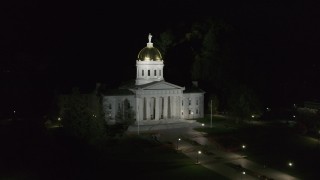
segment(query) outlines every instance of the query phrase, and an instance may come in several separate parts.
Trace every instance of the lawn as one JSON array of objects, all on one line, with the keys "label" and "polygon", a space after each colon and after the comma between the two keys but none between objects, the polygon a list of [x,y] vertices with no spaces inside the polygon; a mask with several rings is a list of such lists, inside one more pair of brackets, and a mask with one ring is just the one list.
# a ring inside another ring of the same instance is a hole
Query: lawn
[{"label": "lawn", "polygon": [[[314,139],[305,137],[296,133],[293,128],[281,123],[269,123],[264,125],[260,124],[246,124],[238,125],[229,120],[224,121],[220,119],[217,124],[214,124],[213,128],[200,128],[197,130],[207,132],[209,138],[213,141],[220,143],[224,150],[227,150],[246,154],[247,158],[256,162],[287,173],[302,179],[320,179],[320,174],[318,173],[317,164],[320,159],[320,148]],[[293,167],[288,166],[288,162],[293,162]],[[245,149],[240,148],[242,144],[246,145]],[[208,121],[208,119],[203,119],[202,121]]]},{"label": "lawn", "polygon": [[36,180],[44,179],[48,180],[79,179],[107,179],[111,177],[121,178],[158,179],[225,179],[225,178],[208,169],[195,164],[195,162],[181,153],[176,152],[170,144],[162,144],[154,141],[148,136],[127,136],[120,138],[109,140],[98,148],[89,146],[81,142],[74,139],[65,137],[60,130],[47,131],[22,125],[23,126],[12,126],[0,127],[2,147],[1,151],[0,172],[0,179],[20,180]]}]

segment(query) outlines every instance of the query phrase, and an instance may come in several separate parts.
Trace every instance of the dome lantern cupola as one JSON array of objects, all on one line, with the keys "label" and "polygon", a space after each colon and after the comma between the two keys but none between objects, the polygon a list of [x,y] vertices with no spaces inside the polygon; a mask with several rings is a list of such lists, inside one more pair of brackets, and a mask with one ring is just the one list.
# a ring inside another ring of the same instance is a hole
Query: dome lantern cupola
[{"label": "dome lantern cupola", "polygon": [[143,61],[162,61],[162,57],[160,51],[156,48],[154,47],[152,41],[151,43],[152,36],[149,32],[148,38],[149,42],[148,42],[146,47],[141,50],[138,55],[138,60]]},{"label": "dome lantern cupola", "polygon": [[163,70],[164,62],[163,62],[161,54],[157,48],[153,47],[153,43],[151,41],[152,35],[150,34],[149,33],[148,38],[149,40],[146,47],[145,47],[139,52],[137,61],[136,62],[137,71],[136,80],[136,85],[140,85],[149,83],[157,81],[161,81],[164,80],[163,75]]}]

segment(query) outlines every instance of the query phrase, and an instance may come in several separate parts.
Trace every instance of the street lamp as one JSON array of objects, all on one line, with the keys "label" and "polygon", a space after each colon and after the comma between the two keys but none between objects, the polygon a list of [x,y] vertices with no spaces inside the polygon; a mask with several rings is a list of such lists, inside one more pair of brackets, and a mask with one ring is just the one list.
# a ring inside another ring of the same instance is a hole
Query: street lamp
[{"label": "street lamp", "polygon": [[179,150],[179,146],[177,145],[179,145],[179,141],[181,141],[181,138],[178,138],[177,141],[176,145],[176,149]]},{"label": "street lamp", "polygon": [[192,119],[194,119],[193,112],[191,110]]},{"label": "street lamp", "polygon": [[243,155],[244,157],[244,151],[246,147],[247,146],[243,144],[241,147],[242,147]]},{"label": "street lamp", "polygon": [[210,123],[210,128],[212,128],[212,98],[211,100],[211,110]]},{"label": "street lamp", "polygon": [[319,135],[318,136],[318,145],[320,148],[320,129],[318,132]]},{"label": "street lamp", "polygon": [[199,156],[201,153],[201,151],[198,151],[197,154],[197,160],[196,164],[199,164]]},{"label": "street lamp", "polygon": [[14,109],[13,114],[13,118],[15,121],[16,117],[16,111]]},{"label": "street lamp", "polygon": [[206,124],[202,123],[202,127],[206,126],[204,125]]},{"label": "street lamp", "polygon": [[293,165],[292,161],[291,163],[290,161],[288,164],[289,167],[292,167]]},{"label": "street lamp", "polygon": [[242,171],[241,175],[242,173],[241,178],[242,180],[243,178],[243,176],[247,173],[244,171]]}]

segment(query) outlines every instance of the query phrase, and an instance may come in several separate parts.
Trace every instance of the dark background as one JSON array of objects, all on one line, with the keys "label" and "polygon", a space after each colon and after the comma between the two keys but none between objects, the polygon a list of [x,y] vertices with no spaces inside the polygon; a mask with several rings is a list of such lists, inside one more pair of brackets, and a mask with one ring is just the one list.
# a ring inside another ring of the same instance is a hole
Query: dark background
[{"label": "dark background", "polygon": [[[93,89],[96,82],[102,82],[107,84],[111,87],[119,84],[120,82],[135,78],[135,63],[138,52],[146,46],[148,33],[152,33],[155,40],[161,32],[182,22],[192,22],[207,17],[215,17],[233,26],[236,32],[236,46],[240,56],[239,60],[246,59],[246,63],[250,64],[250,71],[243,70],[243,73],[248,73],[249,80],[262,97],[266,106],[270,104],[275,105],[286,105],[319,98],[320,68],[318,51],[319,47],[319,14],[317,2],[299,1],[215,1],[208,2],[191,0],[186,1],[137,1],[133,2],[119,1],[110,3],[59,1],[50,2],[26,1],[14,1],[2,2],[0,11],[1,23],[0,44],[1,116],[12,113],[13,109],[24,115],[42,115],[50,106],[51,100],[55,92],[64,92],[74,86],[78,86],[85,90]],[[164,74],[165,80],[182,85],[173,74],[169,77]],[[172,68],[171,71],[179,73],[179,66],[167,66],[164,58],[165,68]]]}]

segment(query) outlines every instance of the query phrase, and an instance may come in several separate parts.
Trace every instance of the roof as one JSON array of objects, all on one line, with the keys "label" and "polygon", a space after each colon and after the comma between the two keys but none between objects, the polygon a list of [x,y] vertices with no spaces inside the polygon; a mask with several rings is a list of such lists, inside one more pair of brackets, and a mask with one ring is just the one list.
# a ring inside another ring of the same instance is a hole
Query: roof
[{"label": "roof", "polygon": [[184,91],[183,93],[205,93],[205,91],[204,91],[198,87],[196,86],[190,86],[192,87],[187,87]]},{"label": "roof", "polygon": [[119,96],[130,95],[134,95],[134,93],[128,89],[107,89],[101,92],[103,95],[112,96]]}]

